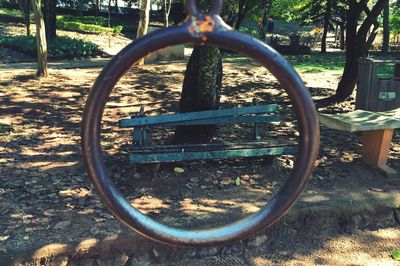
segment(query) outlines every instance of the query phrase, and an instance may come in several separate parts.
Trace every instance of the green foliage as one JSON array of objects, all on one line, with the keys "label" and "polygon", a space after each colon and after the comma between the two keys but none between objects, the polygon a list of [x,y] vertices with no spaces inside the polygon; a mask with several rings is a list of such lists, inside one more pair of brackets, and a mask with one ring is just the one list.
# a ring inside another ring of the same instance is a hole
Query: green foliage
[{"label": "green foliage", "polygon": [[398,6],[394,6],[391,11],[392,11],[389,18],[389,24],[390,29],[393,34],[400,34],[400,7]]},{"label": "green foliage", "polygon": [[396,249],[394,249],[391,254],[392,258],[395,260],[400,261],[400,251]]},{"label": "green foliage", "polygon": [[107,27],[108,21],[105,17],[100,17],[88,16],[80,17],[68,15],[66,16],[57,16],[57,26],[62,29],[73,31],[83,32],[90,33],[112,33],[116,35],[121,33],[123,26],[120,25],[112,27]]},{"label": "green foliage", "polygon": [[108,26],[108,19],[104,17],[98,16],[83,16],[63,15],[58,15],[57,18],[57,23],[60,19],[60,21],[71,22],[79,22],[85,24],[91,24],[106,27]]},{"label": "green foliage", "polygon": [[[24,17],[20,10],[18,9],[12,9],[0,8],[0,19],[1,21],[10,22],[23,23],[24,21]],[[33,19],[33,14],[31,14],[31,19]]]},{"label": "green foliage", "polygon": [[278,1],[274,1],[271,10],[270,15],[275,19],[282,20],[287,22],[299,20],[301,13],[298,11],[305,6],[311,0],[280,0]]},{"label": "green foliage", "polygon": [[[48,43],[48,48],[49,58],[73,58],[80,57],[101,55],[102,53],[97,45],[93,43],[85,41],[64,36],[60,36]],[[37,49],[36,38],[33,36],[14,36],[0,35],[0,46],[8,47],[35,57],[37,56]]]},{"label": "green foliage", "polygon": [[249,26],[241,26],[240,29],[240,31],[252,36],[253,37],[258,38],[258,28],[253,27]]}]

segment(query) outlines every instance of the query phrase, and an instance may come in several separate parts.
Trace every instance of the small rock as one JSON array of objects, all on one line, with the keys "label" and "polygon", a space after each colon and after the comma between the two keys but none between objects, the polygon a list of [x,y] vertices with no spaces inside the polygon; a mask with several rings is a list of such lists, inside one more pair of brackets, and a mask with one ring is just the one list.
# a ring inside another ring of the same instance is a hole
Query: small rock
[{"label": "small rock", "polygon": [[249,182],[251,185],[256,185],[257,183],[254,179],[250,179]]},{"label": "small rock", "polygon": [[27,227],[29,228],[26,228],[23,230],[27,233],[29,233],[33,231],[33,228]]},{"label": "small rock", "polygon": [[71,225],[71,221],[60,221],[62,222],[58,222],[54,227],[55,230],[62,229],[64,229]]},{"label": "small rock", "polygon": [[231,183],[232,182],[225,180],[223,180],[219,183],[223,186],[230,185]]},{"label": "small rock", "polygon": [[78,205],[81,206],[85,205],[86,199],[84,198],[79,198],[78,201]]},{"label": "small rock", "polygon": [[99,228],[95,227],[94,227],[90,229],[90,233],[95,236],[99,234],[100,232]]},{"label": "small rock", "polygon": [[190,181],[194,183],[198,183],[199,181],[199,179],[194,177],[195,178],[190,178]]},{"label": "small rock", "polygon": [[132,176],[136,179],[140,179],[141,178],[141,174],[137,173],[136,173]]}]

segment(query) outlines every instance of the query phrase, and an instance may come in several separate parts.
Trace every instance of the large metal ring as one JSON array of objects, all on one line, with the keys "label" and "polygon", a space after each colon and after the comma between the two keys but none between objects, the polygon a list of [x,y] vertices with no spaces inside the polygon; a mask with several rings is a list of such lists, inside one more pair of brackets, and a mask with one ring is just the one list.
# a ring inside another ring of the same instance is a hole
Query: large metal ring
[{"label": "large metal ring", "polygon": [[[241,33],[224,29],[203,33],[200,37],[189,30],[193,22],[189,20],[179,27],[166,28],[152,33],[132,43],[125,48],[110,61],[98,77],[91,91],[84,110],[82,134],[82,148],[87,169],[90,177],[100,197],[109,210],[119,219],[136,232],[148,238],[167,244],[185,246],[206,246],[222,244],[243,239],[272,225],[290,208],[303,190],[311,175],[318,151],[319,145],[319,126],[314,103],[300,78],[290,65],[276,52],[267,45]],[[299,150],[296,156],[294,167],[287,180],[273,198],[259,212],[226,226],[204,230],[187,231],[162,224],[146,216],[130,205],[114,185],[108,176],[104,162],[100,142],[101,122],[104,109],[109,96],[117,82],[132,66],[136,62],[150,53],[166,47],[186,43],[210,45],[238,52],[260,63],[274,75],[288,94],[295,110],[300,134],[299,141]]]},{"label": "large metal ring", "polygon": [[[201,13],[198,9],[197,5],[196,0],[187,0],[186,6],[188,13],[189,16],[193,16],[196,17],[200,15]],[[207,13],[209,15],[219,15],[223,7],[223,0],[213,0],[213,1],[212,5],[210,9]]]}]

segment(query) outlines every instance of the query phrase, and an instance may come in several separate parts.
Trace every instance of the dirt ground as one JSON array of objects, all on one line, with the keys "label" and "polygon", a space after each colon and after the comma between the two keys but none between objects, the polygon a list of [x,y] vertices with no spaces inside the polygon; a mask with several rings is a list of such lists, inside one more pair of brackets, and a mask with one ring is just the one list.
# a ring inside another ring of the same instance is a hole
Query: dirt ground
[{"label": "dirt ground", "polygon": [[[87,237],[102,237],[115,233],[123,232],[124,228],[103,206],[87,178],[80,150],[80,125],[83,108],[90,88],[101,69],[69,69],[65,70],[51,70],[48,78],[40,79],[34,78],[34,71],[2,71],[0,77],[0,123],[12,124],[12,131],[0,134],[0,215],[0,253],[5,254],[11,250],[22,249],[33,245],[39,246],[45,242],[73,241]],[[102,136],[102,143],[105,159],[112,179],[131,204],[151,217],[168,224],[186,228],[201,228],[223,224],[254,212],[264,205],[286,179],[294,163],[294,155],[282,155],[271,160],[249,159],[202,161],[161,165],[157,177],[153,176],[152,166],[135,167],[127,160],[126,145],[131,143],[130,130],[118,128],[118,121],[131,115],[144,106],[146,115],[169,113],[177,110],[186,62],[167,62],[133,69],[122,79],[111,96],[105,112]],[[318,200],[338,198],[341,194],[356,191],[363,193],[383,193],[400,188],[400,179],[386,179],[361,161],[361,135],[335,131],[321,127],[321,149],[316,169],[304,194],[310,198],[318,194]],[[263,138],[284,136],[297,137],[296,121],[285,93],[269,73],[255,63],[237,60],[225,60],[221,104],[223,108],[249,106],[255,97],[262,103],[280,103],[283,122],[265,126]],[[300,73],[315,100],[330,94],[337,84],[340,73],[334,72],[318,73]],[[251,126],[234,126],[219,129],[215,138],[221,140],[248,140],[251,136]],[[332,245],[332,250],[349,249],[360,246],[365,236],[362,232],[359,238],[326,236],[327,245]],[[390,152],[389,165],[400,172],[400,153],[399,132],[396,130]],[[174,129],[152,129],[153,142],[167,141]],[[358,265],[358,256],[351,256],[326,261],[335,264],[345,263]],[[353,100],[322,111],[331,112],[352,110]],[[390,240],[398,243],[400,229],[395,228],[387,230]],[[387,261],[387,255],[378,254],[377,263]],[[176,173],[175,166],[184,169],[184,173]],[[321,256],[321,265],[329,256]],[[317,258],[298,257],[307,261]],[[237,177],[242,183],[236,186]]]}]

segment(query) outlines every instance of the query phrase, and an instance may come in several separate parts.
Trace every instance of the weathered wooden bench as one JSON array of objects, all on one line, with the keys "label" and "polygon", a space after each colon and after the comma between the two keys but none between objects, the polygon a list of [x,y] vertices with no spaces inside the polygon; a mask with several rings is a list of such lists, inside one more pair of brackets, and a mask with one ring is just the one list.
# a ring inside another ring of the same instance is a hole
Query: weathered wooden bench
[{"label": "weathered wooden bench", "polygon": [[[154,163],[184,161],[244,157],[267,156],[272,156],[286,154],[294,154],[297,150],[297,142],[288,138],[283,139],[274,137],[267,140],[261,140],[259,124],[277,122],[281,121],[280,115],[276,113],[280,107],[276,104],[270,104],[268,105],[257,105],[233,109],[224,109],[153,116],[144,116],[143,108],[138,115],[128,119],[120,120],[119,126],[123,128],[133,127],[133,144],[129,149],[129,158],[132,163]],[[149,139],[149,127],[160,126],[171,126],[210,125],[226,125],[239,124],[242,123],[252,123],[253,136],[253,140],[238,143],[232,142],[213,142],[205,144],[174,145],[170,144],[162,145],[151,145]]]},{"label": "weathered wooden bench", "polygon": [[330,128],[343,131],[354,132],[362,132],[362,137],[363,149],[362,156],[364,161],[368,164],[376,168],[389,177],[397,176],[397,172],[393,169],[387,166],[387,162],[390,146],[392,140],[394,129],[400,128],[400,108],[394,110],[383,112],[374,112],[361,110],[357,110],[352,112],[340,114],[326,114],[320,113],[318,114],[320,123]]}]

